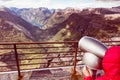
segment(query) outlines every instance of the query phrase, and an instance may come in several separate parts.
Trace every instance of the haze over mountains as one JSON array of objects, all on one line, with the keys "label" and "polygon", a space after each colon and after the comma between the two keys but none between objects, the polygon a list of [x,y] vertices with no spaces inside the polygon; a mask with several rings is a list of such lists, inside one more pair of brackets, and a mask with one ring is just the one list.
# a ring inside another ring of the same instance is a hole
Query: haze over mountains
[{"label": "haze over mountains", "polygon": [[84,9],[82,10],[73,8],[59,9],[50,9],[42,7],[40,8],[24,8],[20,9],[16,8],[11,8],[1,7],[0,10],[0,25],[1,39],[0,37],[1,42],[8,41],[14,42],[39,41],[56,41],[75,40],[79,40],[82,36],[87,35],[92,36],[97,38],[102,39],[110,38],[115,36],[119,36],[120,31],[120,6],[116,7],[110,8],[92,8]]}]

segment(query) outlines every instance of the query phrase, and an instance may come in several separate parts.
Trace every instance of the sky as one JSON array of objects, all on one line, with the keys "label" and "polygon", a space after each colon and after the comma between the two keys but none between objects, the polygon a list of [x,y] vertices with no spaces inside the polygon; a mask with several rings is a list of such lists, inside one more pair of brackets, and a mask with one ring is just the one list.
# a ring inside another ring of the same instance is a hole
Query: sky
[{"label": "sky", "polygon": [[23,8],[31,8],[46,7],[51,9],[55,8],[53,9],[59,9],[57,8],[62,9],[69,7],[80,8],[80,9],[87,8],[92,8],[103,7],[108,8],[118,6],[120,6],[120,0],[0,0],[0,6],[12,7]]}]

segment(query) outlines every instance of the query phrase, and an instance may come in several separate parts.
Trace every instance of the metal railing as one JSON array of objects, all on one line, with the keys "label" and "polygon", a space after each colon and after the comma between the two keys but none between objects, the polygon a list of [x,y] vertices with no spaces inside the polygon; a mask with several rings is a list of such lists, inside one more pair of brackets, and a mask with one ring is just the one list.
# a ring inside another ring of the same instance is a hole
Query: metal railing
[{"label": "metal railing", "polygon": [[[78,42],[76,41],[69,41],[67,42],[42,42],[26,43],[0,43],[0,61],[4,63],[3,65],[0,65],[1,70],[0,72],[17,71],[18,71],[19,80],[20,79],[22,78],[21,73],[22,70],[28,70],[35,69],[46,68],[59,67],[70,66],[74,66],[74,71],[76,67],[76,62],[80,60],[77,60],[77,57],[81,57],[81,55],[77,55],[78,49],[77,51],[78,46]],[[75,71],[74,72],[75,74]]]},{"label": "metal railing", "polygon": [[[60,67],[69,66],[73,66],[74,70],[73,74],[76,74],[76,66],[78,65],[82,65],[81,59],[82,55],[82,50],[81,52],[78,48],[78,41],[67,41],[65,42],[40,42],[18,43],[0,43],[0,73],[2,72],[6,72],[17,71],[18,73],[18,80],[22,80],[21,70],[22,71],[27,70],[38,69],[49,68]],[[119,45],[120,43],[120,41],[102,41],[108,46]]]}]

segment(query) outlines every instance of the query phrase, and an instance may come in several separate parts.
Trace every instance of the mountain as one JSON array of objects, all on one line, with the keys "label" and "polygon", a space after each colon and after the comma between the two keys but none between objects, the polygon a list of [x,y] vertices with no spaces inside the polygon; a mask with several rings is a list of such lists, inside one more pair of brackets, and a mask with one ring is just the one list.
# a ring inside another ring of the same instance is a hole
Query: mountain
[{"label": "mountain", "polygon": [[116,6],[118,7],[111,7],[114,8],[120,9],[120,6]]},{"label": "mountain", "polygon": [[110,38],[115,36],[119,36],[120,32],[119,28],[120,26],[120,19],[119,17],[113,20],[109,19],[106,19],[104,15],[102,14],[88,13],[90,14],[86,13],[88,14],[83,14],[83,12],[79,13],[74,13],[69,16],[67,20],[66,20],[62,23],[60,23],[55,29],[55,27],[51,29],[51,31],[55,30],[59,31],[57,32],[56,33],[53,38],[50,39],[50,41],[60,41],[79,40],[82,36],[86,36],[86,35],[90,36],[103,40],[110,39]]},{"label": "mountain", "polygon": [[[1,37],[4,36],[2,37],[4,38],[1,38],[1,42],[5,40],[6,41],[10,40],[11,39],[8,38],[15,39],[15,40],[11,40],[13,43],[15,41],[15,42],[17,41],[24,42],[22,41],[26,42],[28,40],[24,40],[24,38],[27,39],[34,41],[36,41],[39,34],[42,33],[42,29],[41,31],[38,27],[36,27],[26,21],[20,17],[15,14],[17,13],[15,13],[9,9],[4,7],[0,8],[0,26],[1,30],[0,28],[1,35],[0,33]],[[20,38],[20,40],[17,40],[17,38]],[[16,36],[15,38],[13,37]],[[20,36],[21,34],[21,38]]]},{"label": "mountain", "polygon": [[[6,41],[4,42],[8,41],[6,42],[12,42],[16,41],[14,42],[20,41],[20,42],[24,40],[28,40],[26,41],[31,40],[26,37],[28,37],[32,39],[33,39],[32,35],[31,34],[27,29],[20,25],[24,25],[25,22],[15,15],[10,12],[9,9],[5,8],[1,7],[3,8],[0,8],[0,31],[1,35],[0,33],[1,36],[0,41],[2,42]],[[18,24],[21,22],[24,22],[23,24]],[[19,21],[20,21],[20,22],[16,22]]]},{"label": "mountain", "polygon": [[[81,10],[73,8],[60,9],[56,9],[50,10],[48,8],[44,8],[42,7],[40,8],[22,8],[24,9],[13,8],[7,9],[9,8],[4,8],[7,12],[3,14],[1,11],[2,16],[7,16],[3,18],[5,18],[14,24],[18,24],[19,26],[15,27],[20,30],[27,36],[32,39],[36,41],[56,41],[57,39],[62,41],[67,40],[79,40],[80,37],[86,35],[88,35],[100,38],[104,35],[107,35],[103,37],[105,37],[111,34],[112,34],[110,29],[114,28],[116,32],[116,27],[114,26],[119,26],[119,20],[118,20],[120,16],[120,11],[119,7],[109,8],[90,8]],[[39,25],[35,26],[33,26],[37,23]],[[42,25],[42,27],[39,26]],[[8,13],[10,14],[5,14]],[[99,34],[94,34],[97,33]]]},{"label": "mountain", "polygon": [[56,26],[60,23],[64,22],[72,13],[78,13],[82,10],[78,10],[74,8],[68,8],[64,9],[56,9],[52,15],[44,25],[45,30],[46,29]]},{"label": "mountain", "polygon": [[115,17],[119,17],[120,11],[119,5],[118,7],[108,8],[90,8],[84,9],[82,10],[69,7],[65,9],[50,9],[42,7],[38,8],[24,8],[20,9],[16,8],[12,8],[10,9],[14,12],[20,17],[30,23],[36,26],[37,26],[42,29],[46,29],[57,26],[58,24],[63,22],[73,13],[89,14],[91,13],[92,14],[99,14],[106,15],[106,17],[108,17],[112,15],[112,17],[117,16]]},{"label": "mountain", "polygon": [[14,12],[20,17],[30,23],[36,26],[37,26],[42,29],[47,29],[51,27],[55,26],[60,23],[61,23],[66,20],[69,16],[69,15],[73,13],[77,13],[81,11],[73,8],[69,8],[71,7],[64,9],[50,9],[42,7],[38,8],[24,8],[20,9],[12,7],[13,8],[9,8]]},{"label": "mountain", "polygon": [[12,7],[11,10],[13,11],[19,16],[28,22],[40,28],[42,28],[44,24],[51,15],[53,14],[54,10],[55,9],[51,9],[51,10],[47,8],[42,7],[40,8],[24,8],[20,9]]},{"label": "mountain", "polygon": [[120,9],[116,7],[112,8],[91,8],[83,9],[82,13],[86,14],[93,13],[97,14],[101,14],[105,15],[106,14],[120,14]]}]

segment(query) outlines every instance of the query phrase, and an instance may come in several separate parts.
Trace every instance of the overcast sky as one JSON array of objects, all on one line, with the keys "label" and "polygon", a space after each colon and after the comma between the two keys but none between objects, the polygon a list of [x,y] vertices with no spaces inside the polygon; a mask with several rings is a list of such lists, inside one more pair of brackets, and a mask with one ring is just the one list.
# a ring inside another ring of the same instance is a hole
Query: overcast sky
[{"label": "overcast sky", "polygon": [[111,7],[120,6],[120,0],[0,0],[0,6],[12,7],[23,8],[31,8],[44,7],[51,8],[49,9],[55,8],[55,9],[59,8],[63,9],[67,7],[82,8],[86,8],[90,7],[94,8],[99,7],[107,7],[107,8]]}]

